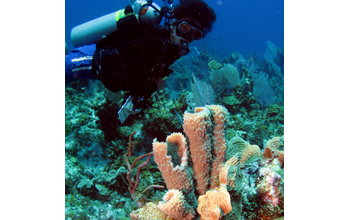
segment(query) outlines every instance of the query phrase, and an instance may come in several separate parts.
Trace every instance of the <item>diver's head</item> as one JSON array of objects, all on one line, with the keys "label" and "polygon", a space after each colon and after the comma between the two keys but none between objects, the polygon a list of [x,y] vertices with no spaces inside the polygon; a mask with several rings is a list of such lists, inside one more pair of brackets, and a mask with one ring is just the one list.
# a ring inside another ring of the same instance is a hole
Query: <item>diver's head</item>
[{"label": "diver's head", "polygon": [[216,19],[216,15],[213,9],[208,6],[203,0],[179,0],[180,4],[176,5],[173,10],[174,14],[174,21],[171,26],[170,40],[175,44],[179,45],[180,50],[179,55],[186,55],[189,51],[188,44],[195,40],[199,40],[205,37],[205,35],[211,31],[212,26]]},{"label": "diver's head", "polygon": [[[180,4],[176,5],[174,8],[174,16],[177,22],[186,21],[192,26],[192,30],[197,29],[201,31],[201,37],[197,39],[197,33],[192,32],[192,36],[193,40],[204,38],[206,34],[210,32],[216,19],[216,14],[212,8],[207,5],[203,0],[179,0]],[[177,23],[178,25],[182,23]]]},{"label": "diver's head", "polygon": [[179,20],[172,23],[171,27],[171,31],[170,40],[176,44],[186,46],[194,40],[200,40],[203,36],[203,32],[200,23],[196,21],[191,18],[184,18]]}]

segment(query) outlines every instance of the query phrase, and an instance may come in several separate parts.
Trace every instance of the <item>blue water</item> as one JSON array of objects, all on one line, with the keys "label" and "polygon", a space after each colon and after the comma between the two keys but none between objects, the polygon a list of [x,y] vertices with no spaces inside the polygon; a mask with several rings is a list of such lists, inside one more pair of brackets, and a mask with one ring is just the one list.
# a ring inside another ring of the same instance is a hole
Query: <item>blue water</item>
[{"label": "blue water", "polygon": [[[284,47],[284,0],[206,0],[209,6],[213,8],[217,15],[217,19],[214,25],[212,32],[200,41],[191,43],[191,46],[195,46],[199,50],[206,49],[212,54],[222,57],[230,55],[234,52],[238,52],[247,57],[256,52],[259,58],[263,60],[263,54],[266,47],[266,41],[271,41],[278,47]],[[105,15],[123,8],[128,4],[128,0],[105,0],[101,1],[93,0],[70,0],[65,2],[65,37],[69,50],[73,48],[70,39],[70,32],[73,27],[101,16]],[[160,0],[154,0],[158,5],[162,6],[165,4]],[[175,0],[174,5],[179,2]]]}]

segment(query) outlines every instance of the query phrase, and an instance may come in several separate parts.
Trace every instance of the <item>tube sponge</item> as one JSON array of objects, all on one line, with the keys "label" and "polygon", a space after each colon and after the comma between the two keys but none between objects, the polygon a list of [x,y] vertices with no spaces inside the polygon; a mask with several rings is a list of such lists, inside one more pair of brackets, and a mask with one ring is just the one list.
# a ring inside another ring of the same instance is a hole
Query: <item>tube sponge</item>
[{"label": "tube sponge", "polygon": [[219,177],[220,168],[223,166],[224,161],[226,152],[226,148],[225,129],[227,117],[226,118],[227,113],[227,109],[224,107],[220,105],[209,105],[211,106],[207,106],[211,111],[213,115],[213,122],[214,126],[213,131],[213,156],[212,163],[211,168],[212,166],[210,177],[211,175],[211,180],[210,189],[213,189],[219,185],[217,181]]},{"label": "tube sponge", "polygon": [[193,182],[191,174],[192,174],[191,170],[188,167],[188,161],[186,141],[185,137],[180,133],[173,133],[167,137],[166,142],[159,142],[155,138],[153,142],[153,147],[154,159],[157,164],[159,169],[161,172],[166,184],[168,189],[172,189],[185,190],[188,192],[192,189]]},{"label": "tube sponge", "polygon": [[185,112],[183,127],[191,145],[189,146],[193,163],[193,168],[197,183],[197,190],[200,195],[202,195],[208,190],[208,186],[211,178],[210,188],[212,189],[218,186],[219,171],[224,162],[226,151],[225,129],[227,110],[225,107],[218,105],[206,105],[208,106],[195,108],[195,113],[191,113]]},{"label": "tube sponge", "polygon": [[199,194],[202,195],[207,191],[209,182],[210,162],[212,158],[211,149],[212,146],[210,134],[212,133],[212,129],[211,114],[208,108],[204,107],[195,107],[195,113],[191,113],[185,112],[184,117],[184,123],[183,125],[184,131],[189,139],[190,143],[190,150],[193,163],[193,170],[196,177],[197,183],[197,189]]}]

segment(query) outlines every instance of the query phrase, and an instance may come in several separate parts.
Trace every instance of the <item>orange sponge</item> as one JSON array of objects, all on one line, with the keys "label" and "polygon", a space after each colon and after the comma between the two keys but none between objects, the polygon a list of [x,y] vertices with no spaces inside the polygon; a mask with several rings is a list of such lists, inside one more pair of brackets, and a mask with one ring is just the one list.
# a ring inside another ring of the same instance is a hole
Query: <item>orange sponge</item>
[{"label": "orange sponge", "polygon": [[182,192],[178,190],[172,189],[173,190],[169,190],[164,196],[162,202],[159,202],[158,206],[159,210],[160,210],[165,213],[172,218],[178,220],[189,220],[193,219],[195,213],[193,209],[186,201]]},{"label": "orange sponge", "polygon": [[203,195],[199,196],[198,201],[198,206],[197,210],[198,212],[201,216],[200,220],[217,220],[228,213],[232,210],[230,198],[230,196],[225,186],[220,186],[212,190],[207,191],[205,195]]},{"label": "orange sponge", "polygon": [[158,142],[155,138],[153,142],[153,147],[154,159],[157,164],[159,169],[161,172],[166,184],[168,189],[177,189],[182,190],[191,191],[193,183],[190,170],[188,167],[188,158],[187,153],[186,140],[184,136],[180,133],[173,133],[167,137],[167,142]]}]

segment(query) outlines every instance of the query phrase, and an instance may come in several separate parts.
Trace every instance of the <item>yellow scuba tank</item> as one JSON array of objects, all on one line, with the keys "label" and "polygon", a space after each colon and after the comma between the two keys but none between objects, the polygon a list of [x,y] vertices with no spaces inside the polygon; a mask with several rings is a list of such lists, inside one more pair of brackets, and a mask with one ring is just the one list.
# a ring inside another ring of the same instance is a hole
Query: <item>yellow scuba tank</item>
[{"label": "yellow scuba tank", "polygon": [[[94,43],[98,43],[100,40],[113,32],[117,30],[117,26],[116,22],[125,17],[133,14],[137,15],[129,5],[123,9],[111,13],[100,17],[82,24],[75,27],[71,30],[71,41],[74,47],[78,47]],[[154,8],[146,6],[148,7],[143,8],[141,14],[143,23],[151,24],[155,24],[155,25],[159,24],[162,18],[158,12]],[[151,4],[160,10],[160,7],[155,3]]]}]

